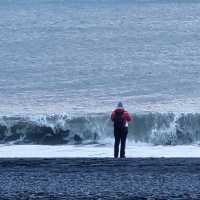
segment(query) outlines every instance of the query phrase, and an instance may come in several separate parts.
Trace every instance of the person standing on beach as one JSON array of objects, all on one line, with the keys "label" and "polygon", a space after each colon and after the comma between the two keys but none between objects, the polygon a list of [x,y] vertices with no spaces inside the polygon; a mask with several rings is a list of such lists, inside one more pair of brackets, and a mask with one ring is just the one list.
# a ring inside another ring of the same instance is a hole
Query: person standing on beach
[{"label": "person standing on beach", "polygon": [[119,150],[119,146],[121,142],[120,154],[120,158],[125,158],[125,150],[126,140],[128,132],[128,122],[132,121],[131,120],[131,118],[129,114],[123,107],[123,106],[122,102],[119,102],[116,109],[112,112],[111,119],[113,121],[114,129],[114,136],[115,140],[114,149],[114,157],[117,158],[118,158]]}]

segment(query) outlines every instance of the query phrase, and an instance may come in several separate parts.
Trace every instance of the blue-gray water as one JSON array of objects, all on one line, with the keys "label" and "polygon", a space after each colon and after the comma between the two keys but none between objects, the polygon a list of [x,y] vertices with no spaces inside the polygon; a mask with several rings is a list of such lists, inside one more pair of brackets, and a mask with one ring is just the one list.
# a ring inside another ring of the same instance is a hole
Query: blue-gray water
[{"label": "blue-gray water", "polygon": [[51,113],[107,112],[113,109],[120,99],[131,112],[149,111],[168,112],[198,112],[200,96],[200,71],[199,67],[200,59],[200,11],[200,2],[191,0],[186,1],[182,0],[136,0],[68,0],[1,0],[0,6],[0,115]]},{"label": "blue-gray water", "polygon": [[[199,67],[200,59],[200,2],[191,0],[104,0],[0,0],[0,116],[0,139],[1,143],[12,141],[22,143],[57,144],[89,141],[95,142],[112,136],[112,126],[109,118],[109,114],[119,100],[123,101],[125,106],[134,116],[134,123],[130,124],[130,132],[129,137],[136,141],[149,142],[155,144],[191,144],[199,141],[200,135],[200,117],[199,113],[200,99],[200,71]],[[72,114],[72,119],[68,116]]]}]

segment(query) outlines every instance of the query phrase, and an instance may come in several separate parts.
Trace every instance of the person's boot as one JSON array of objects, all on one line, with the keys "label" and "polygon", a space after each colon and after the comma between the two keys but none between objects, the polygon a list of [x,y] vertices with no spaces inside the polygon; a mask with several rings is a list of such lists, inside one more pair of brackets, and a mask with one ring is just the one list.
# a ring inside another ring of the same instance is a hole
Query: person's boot
[{"label": "person's boot", "polygon": [[119,157],[121,158],[126,158],[126,156],[124,155],[122,156]]},{"label": "person's boot", "polygon": [[118,158],[118,152],[115,148],[114,153],[114,158]]},{"label": "person's boot", "polygon": [[122,148],[121,147],[120,154],[120,158],[125,158],[125,150]]}]

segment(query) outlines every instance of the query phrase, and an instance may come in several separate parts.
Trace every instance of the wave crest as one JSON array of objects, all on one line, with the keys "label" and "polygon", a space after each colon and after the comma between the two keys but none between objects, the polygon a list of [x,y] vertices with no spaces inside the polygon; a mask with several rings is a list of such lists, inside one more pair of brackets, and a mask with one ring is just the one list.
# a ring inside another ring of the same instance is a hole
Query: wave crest
[{"label": "wave crest", "polygon": [[[70,118],[67,116],[58,115],[37,117],[1,117],[0,122],[0,143],[29,144],[47,144],[51,145],[64,144],[77,144],[100,143],[104,143],[109,138],[113,138],[113,130],[112,123],[108,114],[90,115]],[[134,122],[129,125],[129,140],[136,142],[141,142],[150,143],[156,145],[169,145],[186,144],[197,143],[200,139],[200,114],[190,114],[160,113],[148,113],[144,114],[134,114]]]}]

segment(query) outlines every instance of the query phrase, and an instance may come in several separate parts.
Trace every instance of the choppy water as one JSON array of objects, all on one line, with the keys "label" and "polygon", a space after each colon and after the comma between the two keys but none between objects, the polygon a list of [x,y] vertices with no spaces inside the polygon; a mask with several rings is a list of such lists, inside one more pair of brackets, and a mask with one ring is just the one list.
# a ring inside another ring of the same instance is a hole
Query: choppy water
[{"label": "choppy water", "polygon": [[[91,115],[81,117],[72,117],[56,115],[52,116],[46,116],[27,118],[23,117],[4,117],[0,118],[0,144],[8,143],[15,144],[47,144],[51,145],[64,144],[107,144],[112,142],[113,132],[111,121],[107,115]],[[172,145],[195,144],[199,144],[200,140],[200,114],[184,114],[176,115],[172,113],[163,114],[155,113],[151,113],[147,114],[142,114],[134,115],[134,123],[130,124],[128,137],[130,141],[142,143],[147,143],[155,145]]]},{"label": "choppy water", "polygon": [[200,58],[199,40],[200,3],[192,0],[188,1],[180,0],[169,1],[165,0],[138,0],[134,1],[124,0],[67,0],[49,1],[41,0],[13,0],[9,1],[2,0],[0,4],[0,111],[1,115],[14,114],[25,114],[49,113],[106,112],[112,110],[118,100],[122,100],[130,111],[153,111],[164,112],[168,111],[187,112],[198,111],[200,95],[200,72],[199,68]]},{"label": "choppy water", "polygon": [[[199,67],[200,59],[200,25],[200,2],[195,0],[109,0],[19,0],[1,0],[0,5],[0,110],[1,142],[12,141],[34,143],[67,143],[76,140],[95,142],[110,136],[112,131],[108,113],[114,108],[117,102],[121,100],[131,113],[136,113],[134,126],[130,126],[130,135],[135,141],[150,142],[154,144],[187,144],[199,141],[200,135],[199,131],[200,71]],[[48,118],[52,119],[51,114],[57,114],[52,123],[46,122],[41,125],[39,114],[44,119]],[[57,126],[59,118],[63,125],[58,131]],[[103,113],[100,118],[91,114]],[[17,118],[7,117],[19,115],[22,117]],[[73,119],[68,118],[70,114],[75,115]],[[37,124],[33,118],[36,114]],[[181,115],[176,113],[186,113]],[[61,116],[64,112],[65,116]]]}]

